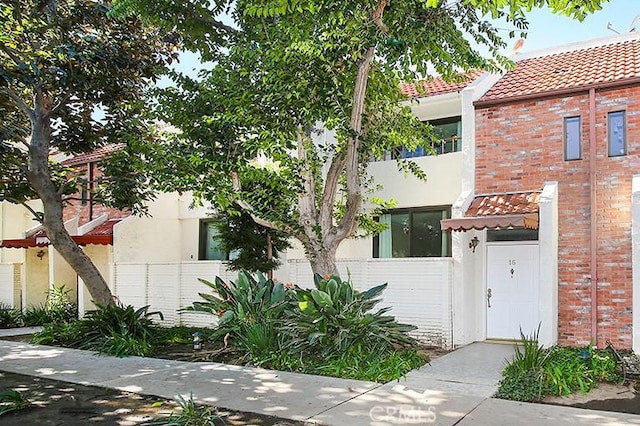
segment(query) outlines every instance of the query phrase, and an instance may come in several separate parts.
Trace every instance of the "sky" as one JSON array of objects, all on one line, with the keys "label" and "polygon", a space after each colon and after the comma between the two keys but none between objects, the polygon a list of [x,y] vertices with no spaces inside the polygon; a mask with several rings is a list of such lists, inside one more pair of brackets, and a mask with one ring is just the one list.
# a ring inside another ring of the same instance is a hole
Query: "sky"
[{"label": "sky", "polygon": [[[604,4],[601,10],[590,15],[581,22],[562,15],[554,15],[547,9],[534,9],[527,16],[529,23],[529,30],[521,51],[526,52],[577,42],[606,37],[614,36],[615,32],[607,28],[607,24],[620,33],[628,33],[635,17],[639,17],[636,23],[637,31],[640,31],[640,0],[611,0]],[[509,46],[513,46],[515,39],[508,41]],[[509,33],[505,30],[502,35],[507,38]]]},{"label": "sky", "polygon": [[[562,15],[554,15],[547,9],[535,9],[526,15],[530,25],[529,24],[528,34],[520,51],[528,52],[575,42],[614,36],[615,32],[607,28],[609,22],[614,30],[620,33],[627,33],[636,17],[638,18],[635,26],[640,32],[640,0],[611,0],[603,4],[603,9],[588,16],[581,22]],[[188,75],[195,77],[200,66],[197,55],[186,52],[181,55],[180,62],[176,65],[176,69]],[[519,37],[517,32],[515,39],[508,39],[509,28],[497,23],[496,27],[505,28],[501,33],[509,48],[503,53],[508,54]],[[166,85],[168,81],[164,80],[162,86]]]}]

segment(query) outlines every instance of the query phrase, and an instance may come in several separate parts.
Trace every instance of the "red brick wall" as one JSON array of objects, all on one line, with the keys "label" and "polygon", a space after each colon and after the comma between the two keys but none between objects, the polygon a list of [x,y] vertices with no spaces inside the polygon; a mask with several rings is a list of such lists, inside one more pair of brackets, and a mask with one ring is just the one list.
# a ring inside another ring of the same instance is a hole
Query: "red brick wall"
[{"label": "red brick wall", "polygon": [[[129,216],[129,212],[107,207],[101,204],[94,202],[91,211],[89,201],[84,204],[79,200],[82,194],[78,193],[71,196],[75,199],[65,204],[63,212],[63,220],[65,222],[79,216],[79,226],[83,225],[94,219],[99,217],[106,213],[109,213],[109,219],[123,218]],[[85,176],[89,181],[88,164],[84,164],[75,168],[77,173]],[[97,163],[93,163],[93,177],[94,181],[100,177],[101,173],[96,164]]]},{"label": "red brick wall", "polygon": [[[591,337],[590,227],[591,215],[590,210],[589,141],[590,137],[589,96],[585,94],[476,109],[476,194],[540,189],[545,181],[558,181],[559,201],[559,344],[582,345],[589,343]],[[598,344],[602,345],[607,338],[620,347],[630,348],[632,344],[631,185],[632,175],[640,172],[640,87],[624,89],[596,91],[596,96],[597,258]],[[607,130],[607,112],[626,110],[628,154],[622,157],[608,157]],[[563,118],[578,115],[582,118],[582,160],[564,161]]]}]

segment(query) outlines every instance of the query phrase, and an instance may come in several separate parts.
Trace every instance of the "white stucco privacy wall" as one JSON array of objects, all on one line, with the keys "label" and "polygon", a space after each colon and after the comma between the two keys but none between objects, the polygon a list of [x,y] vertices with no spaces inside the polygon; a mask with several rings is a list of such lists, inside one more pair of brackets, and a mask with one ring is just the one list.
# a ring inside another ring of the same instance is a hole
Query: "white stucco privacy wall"
[{"label": "white stucco privacy wall", "polygon": [[[383,283],[389,283],[382,295],[382,302],[377,306],[380,308],[389,306],[393,309],[389,312],[399,321],[419,327],[414,333],[420,340],[436,345],[446,347],[452,346],[451,287],[452,262],[450,258],[405,258],[401,259],[342,259],[338,261],[338,268],[342,278],[349,277],[357,290],[365,290]],[[288,280],[300,286],[309,288],[313,286],[313,277],[308,260],[290,260],[289,265],[289,273]]]},{"label": "white stucco privacy wall", "polygon": [[540,323],[539,343],[545,346],[551,346],[557,343],[558,337],[558,239],[559,231],[558,208],[558,182],[545,182],[539,201],[539,314]]},{"label": "white stucco privacy wall", "polygon": [[632,294],[633,300],[632,304],[633,316],[633,321],[632,342],[634,352],[640,353],[640,175],[633,175],[632,186],[632,267],[633,271],[632,276]]},{"label": "white stucco privacy wall", "polygon": [[[430,343],[443,346],[451,346],[451,259],[380,259],[340,261],[338,265],[342,275],[349,276],[357,289],[364,290],[386,282],[389,283],[379,308],[388,306],[392,307],[390,314],[395,316],[399,321],[417,326],[416,337]],[[215,326],[216,318],[209,315],[178,311],[194,302],[202,300],[197,293],[210,291],[207,286],[200,282],[199,277],[212,281],[218,276],[225,280],[236,280],[237,272],[227,270],[223,262],[215,261],[198,262],[113,264],[112,269],[113,277],[112,290],[123,304],[138,307],[149,305],[149,311],[161,311],[165,317],[162,323],[198,326]],[[295,260],[288,262],[287,268],[282,268],[274,275],[282,282],[293,282],[304,287],[311,287],[314,281],[308,261]]]},{"label": "white stucco privacy wall", "polygon": [[10,305],[8,306],[14,307],[14,266],[11,264],[0,264],[0,304]]}]

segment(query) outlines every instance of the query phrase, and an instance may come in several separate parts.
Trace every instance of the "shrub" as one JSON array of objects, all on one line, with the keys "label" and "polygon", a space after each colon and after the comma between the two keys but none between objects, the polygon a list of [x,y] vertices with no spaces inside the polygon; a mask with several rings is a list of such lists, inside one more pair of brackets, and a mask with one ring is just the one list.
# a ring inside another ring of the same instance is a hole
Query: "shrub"
[{"label": "shrub", "polygon": [[0,328],[11,328],[20,327],[22,324],[22,316],[20,310],[13,307],[7,304],[0,303]]},{"label": "shrub", "polygon": [[78,318],[78,308],[77,304],[72,302],[69,296],[70,290],[66,289],[64,285],[56,286],[55,284],[47,291],[46,309],[51,320],[68,322]]},{"label": "shrub", "polygon": [[496,397],[524,401],[537,401],[548,395],[566,395],[578,391],[585,393],[589,391],[601,380],[616,381],[618,378],[615,359],[608,351],[595,349],[591,344],[585,348],[576,348],[555,346],[545,349],[537,344],[537,330],[530,339],[521,334],[523,339],[523,350],[516,346],[516,353],[511,363],[505,367]]},{"label": "shrub", "polygon": [[57,345],[65,347],[80,347],[83,341],[85,329],[80,321],[75,321],[71,322],[53,322],[45,324],[42,330],[34,334],[31,338],[31,343],[49,345]]},{"label": "shrub", "polygon": [[316,288],[310,290],[296,288],[299,309],[292,310],[290,317],[282,331],[288,334],[288,348],[296,352],[319,352],[324,356],[342,353],[353,347],[360,347],[365,350],[390,348],[394,345],[410,345],[416,343],[407,333],[417,327],[396,322],[394,317],[385,315],[391,308],[383,308],[376,311],[371,311],[382,300],[378,298],[388,285],[383,284],[362,292],[355,290],[349,281],[343,281],[337,276],[323,277],[316,275],[314,279]]},{"label": "shrub", "polygon": [[377,286],[365,292],[357,292],[349,282],[336,277],[315,277],[316,289],[308,290],[297,287],[287,290],[282,284],[267,279],[260,273],[256,279],[241,271],[236,282],[226,283],[219,278],[212,282],[200,280],[211,289],[212,293],[200,293],[202,300],[183,310],[205,313],[218,316],[219,321],[212,336],[217,339],[222,337],[243,355],[244,361],[252,364],[281,370],[383,381],[399,378],[410,370],[424,364],[425,360],[414,351],[405,351],[398,348],[416,343],[407,333],[416,327],[398,323],[387,314],[389,308],[374,310],[386,285]]},{"label": "shrub", "polygon": [[154,333],[156,329],[151,318],[156,315],[163,319],[161,312],[148,312],[149,306],[136,309],[134,307],[115,304],[104,305],[97,303],[98,309],[86,312],[83,319],[67,323],[63,322],[55,322],[45,325],[44,329],[33,336],[32,342],[38,344],[58,344],[62,346],[94,350],[100,352],[120,356],[139,355],[143,356],[151,353],[155,339]]},{"label": "shrub", "polygon": [[256,323],[263,324],[267,322],[271,324],[281,319],[290,299],[286,290],[282,283],[277,283],[270,279],[266,279],[260,272],[255,279],[245,272],[239,272],[236,282],[230,281],[226,283],[217,276],[213,283],[203,279],[199,280],[212,289],[211,293],[198,293],[205,302],[195,302],[189,307],[182,309],[186,311],[201,312],[218,316],[218,321],[213,338],[218,338],[229,334],[234,340],[238,341],[240,336],[246,336],[249,329]]},{"label": "shrub", "polygon": [[[149,306],[145,306],[137,309],[130,305],[126,306],[114,303],[107,305],[96,303],[98,309],[86,312],[84,318],[78,321],[84,331],[83,340],[79,347],[85,349],[102,350],[113,346],[105,345],[105,341],[116,336],[121,336],[120,341],[133,339],[144,345],[152,342],[155,328],[151,317],[156,315],[163,319],[162,312],[148,312]],[[137,353],[130,353],[124,352],[118,352],[119,356],[133,355]]]},{"label": "shrub", "polygon": [[23,320],[23,325],[28,327],[33,326],[41,326],[53,322],[51,317],[44,304],[34,305],[28,307],[24,312],[22,316]]}]

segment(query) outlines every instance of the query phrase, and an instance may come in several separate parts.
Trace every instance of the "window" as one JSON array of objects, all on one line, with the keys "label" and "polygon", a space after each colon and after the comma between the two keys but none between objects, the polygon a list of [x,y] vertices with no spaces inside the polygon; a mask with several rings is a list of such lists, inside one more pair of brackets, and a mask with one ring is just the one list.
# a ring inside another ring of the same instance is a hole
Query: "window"
[{"label": "window", "polygon": [[[434,120],[427,122],[433,127],[433,131],[439,141],[432,144],[434,149],[437,154],[443,154],[462,151],[462,128],[461,117],[456,117],[438,120]],[[388,160],[402,158],[412,158],[430,155],[429,151],[422,147],[419,147],[415,150],[411,151],[404,147],[398,147],[384,156],[384,160]]]},{"label": "window", "polygon": [[581,118],[579,117],[568,117],[564,119],[564,134],[565,156],[565,160],[577,160],[582,158],[581,133]]},{"label": "window", "polygon": [[378,258],[431,257],[446,257],[451,256],[451,250],[450,233],[441,231],[440,220],[450,218],[450,208],[417,208],[393,211],[379,217],[379,221],[388,225],[387,229],[374,238],[373,257]]},{"label": "window", "polygon": [[218,232],[215,221],[207,220],[202,220],[200,223],[200,235],[199,260],[228,260],[229,256],[227,252],[223,251],[220,245],[220,241],[218,237]]},{"label": "window", "polygon": [[434,148],[438,154],[443,154],[462,151],[462,141],[461,136],[462,130],[460,117],[452,119],[439,120],[429,122],[433,127],[434,134],[439,138],[439,143],[434,144]]},{"label": "window", "polygon": [[608,151],[610,157],[626,155],[626,119],[624,111],[608,112]]},{"label": "window", "polygon": [[488,242],[517,241],[537,241],[539,233],[538,230],[534,230],[517,227],[518,228],[500,229],[488,229],[486,237]]}]

